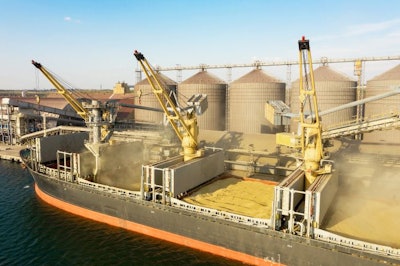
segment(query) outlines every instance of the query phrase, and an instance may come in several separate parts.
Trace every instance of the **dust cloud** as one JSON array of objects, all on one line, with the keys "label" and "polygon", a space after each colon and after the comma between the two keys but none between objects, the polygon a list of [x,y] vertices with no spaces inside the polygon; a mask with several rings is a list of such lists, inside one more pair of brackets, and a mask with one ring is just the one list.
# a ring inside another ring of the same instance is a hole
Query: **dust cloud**
[{"label": "dust cloud", "polygon": [[124,137],[130,141],[122,140],[115,137],[112,142],[100,146],[100,160],[97,173],[95,173],[96,165],[95,158],[91,152],[87,150],[80,153],[80,166],[81,176],[86,179],[102,184],[116,187],[124,189],[137,191],[140,190],[140,182],[142,169],[142,165],[155,161],[162,160],[172,156],[178,155],[180,150],[180,145],[176,144],[178,140],[171,127],[165,127],[160,130],[154,130],[150,132],[144,131],[126,131]]},{"label": "dust cloud", "polygon": [[381,154],[361,153],[357,150],[342,154],[335,158],[336,167],[339,172],[339,186],[337,194],[333,201],[332,205],[328,212],[322,228],[340,235],[377,244],[389,246],[395,248],[400,248],[400,231],[398,227],[398,221],[400,218],[400,196],[399,192],[400,184],[400,171],[399,156],[395,157]]},{"label": "dust cloud", "polygon": [[[141,167],[144,162],[144,147],[142,142],[123,142],[112,145],[101,146],[100,151],[100,166],[96,176],[93,177],[93,181],[98,183],[130,190],[139,190],[140,188]],[[92,175],[95,168],[95,157],[89,152],[81,154],[81,172],[83,176],[88,175],[88,176]]]}]

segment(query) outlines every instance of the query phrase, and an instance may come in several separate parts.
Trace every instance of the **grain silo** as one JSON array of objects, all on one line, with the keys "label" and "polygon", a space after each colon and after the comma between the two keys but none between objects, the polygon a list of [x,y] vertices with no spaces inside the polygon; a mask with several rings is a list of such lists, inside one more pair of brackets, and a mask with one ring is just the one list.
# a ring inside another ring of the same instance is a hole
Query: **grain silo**
[{"label": "grain silo", "polygon": [[[365,97],[369,97],[381,94],[387,92],[391,91],[396,88],[400,87],[400,65],[397,66],[375,77],[367,82]],[[392,112],[399,112],[400,106],[400,94],[396,95],[371,102],[365,104],[365,115],[366,119],[374,117],[378,117],[382,115],[388,114]],[[396,130],[378,131],[364,134],[363,142],[382,143],[393,143],[400,144],[400,130]]]},{"label": "grain silo", "polygon": [[[135,104],[140,105],[145,107],[149,107],[161,109],[160,103],[158,101],[156,97],[152,91],[152,88],[147,79],[146,78],[134,85],[135,97]],[[161,124],[163,121],[164,112],[158,112],[140,109],[136,108],[134,114],[135,120],[139,122],[147,122]],[[177,84],[176,82],[159,72],[159,81],[163,81],[168,91],[176,90]]]},{"label": "grain silo", "polygon": [[[319,111],[324,111],[356,100],[356,94],[357,82],[352,80],[344,75],[337,72],[325,65],[323,65],[314,70],[314,75],[315,87]],[[321,117],[322,128],[325,129],[336,126],[340,124],[354,119],[355,112],[355,108],[351,107],[329,114],[325,115]],[[298,113],[300,104],[299,101],[299,80],[295,80],[292,84],[290,92],[290,107],[292,113]],[[291,132],[297,132],[298,121],[292,121],[290,129]]]},{"label": "grain silo", "polygon": [[203,114],[197,117],[199,129],[216,130],[225,130],[225,118],[226,92],[227,84],[219,78],[204,70],[202,70],[179,84],[178,86],[179,102],[184,103],[194,94],[207,94],[208,108]]},{"label": "grain silo", "polygon": [[283,130],[282,126],[275,126],[268,122],[265,117],[265,103],[269,100],[278,100],[285,101],[285,83],[282,82],[268,75],[260,69],[255,69],[231,83],[228,90],[228,125],[229,131],[235,131],[247,133],[275,133]]}]

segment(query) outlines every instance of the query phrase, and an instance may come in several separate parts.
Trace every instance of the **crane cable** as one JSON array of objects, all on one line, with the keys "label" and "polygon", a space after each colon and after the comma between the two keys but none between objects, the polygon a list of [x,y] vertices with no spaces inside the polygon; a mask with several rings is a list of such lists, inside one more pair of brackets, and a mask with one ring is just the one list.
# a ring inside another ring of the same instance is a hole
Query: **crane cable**
[{"label": "crane cable", "polygon": [[35,68],[35,90],[38,90],[39,88],[39,69]]},{"label": "crane cable", "polygon": [[[307,63],[306,61],[307,59],[306,54],[303,49],[302,53],[303,59],[304,74],[305,80],[305,87],[308,92],[309,90],[309,75],[307,67]],[[310,114],[309,118],[310,116],[312,120],[311,123],[314,123],[315,121],[315,117],[312,113],[312,104],[310,99],[310,95],[308,94],[307,94],[304,100],[303,106],[304,105],[306,100],[308,100]]]},{"label": "crane cable", "polygon": [[58,82],[67,88],[68,90],[76,99],[81,98],[92,100],[94,99],[87,93],[82,93],[82,91],[77,88],[77,87],[65,80],[60,76],[55,73],[48,68],[46,66],[46,69],[50,74],[56,78]]},{"label": "crane cable", "polygon": [[[182,105],[180,101],[177,100],[181,99],[187,100],[190,98],[184,95],[185,94],[180,93],[178,89],[176,89],[176,107],[181,110],[187,109],[189,106],[185,101],[183,105]],[[172,90],[170,90],[164,78],[162,77],[160,72],[156,70],[156,69],[156,68],[148,62],[148,63],[152,69],[155,69],[155,73],[157,76],[157,78],[160,83],[160,85],[168,90],[170,98],[173,98],[171,97],[172,93]],[[139,96],[141,97],[145,96],[154,95],[151,91],[151,93],[145,93],[141,92],[143,93]],[[168,102],[167,105],[168,106],[169,106]]]}]

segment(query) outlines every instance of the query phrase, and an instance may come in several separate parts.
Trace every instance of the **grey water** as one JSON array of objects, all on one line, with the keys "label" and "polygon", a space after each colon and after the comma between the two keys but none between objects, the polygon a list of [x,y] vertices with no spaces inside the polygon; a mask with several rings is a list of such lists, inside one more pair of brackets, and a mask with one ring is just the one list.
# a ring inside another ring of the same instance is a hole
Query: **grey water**
[{"label": "grey water", "polygon": [[18,163],[0,160],[0,265],[242,265],[241,263],[157,239],[138,234],[70,214],[49,205],[38,198],[35,194],[33,180],[28,171],[24,169]]}]

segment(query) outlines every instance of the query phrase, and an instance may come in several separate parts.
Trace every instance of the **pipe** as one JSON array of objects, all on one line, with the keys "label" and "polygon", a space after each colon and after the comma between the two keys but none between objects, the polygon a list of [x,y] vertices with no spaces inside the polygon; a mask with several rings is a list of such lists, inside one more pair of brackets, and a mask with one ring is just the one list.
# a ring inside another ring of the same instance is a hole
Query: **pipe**
[{"label": "pipe", "polygon": [[400,87],[398,87],[392,91],[387,92],[385,93],[370,97],[360,100],[349,103],[336,107],[323,111],[319,112],[320,117],[321,116],[324,115],[341,110],[347,108],[353,107],[359,105],[369,102],[392,96],[400,93]]},{"label": "pipe", "polygon": [[[341,110],[363,104],[369,102],[377,100],[395,95],[400,93],[400,87],[398,87],[391,91],[374,96],[370,97],[360,100],[341,105],[324,111],[319,112],[319,116],[327,115],[328,114]],[[281,115],[290,118],[299,117],[299,114],[291,113],[286,113]],[[310,114],[305,118],[310,118]]]}]

